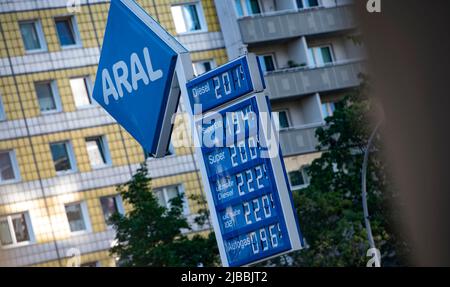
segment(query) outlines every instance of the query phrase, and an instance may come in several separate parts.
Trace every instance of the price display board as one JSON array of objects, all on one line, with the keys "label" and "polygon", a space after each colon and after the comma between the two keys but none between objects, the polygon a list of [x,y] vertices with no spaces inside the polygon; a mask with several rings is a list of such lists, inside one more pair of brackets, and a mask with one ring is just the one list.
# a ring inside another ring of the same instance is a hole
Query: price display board
[{"label": "price display board", "polygon": [[[239,98],[231,103],[222,103],[221,93],[226,93],[222,85],[219,93],[218,104],[213,101],[218,98],[216,93],[210,93],[208,97],[199,96],[201,100],[195,100],[192,88],[189,93],[193,103],[207,102],[208,112],[194,123],[203,143],[208,138],[213,145],[203,144],[201,148],[203,177],[220,252],[224,266],[239,266],[251,264],[271,257],[302,248],[303,242],[293,204],[280,149],[275,157],[268,156],[267,135],[262,126],[260,116],[262,112],[268,114],[270,110],[268,98],[262,93],[241,96],[246,89],[237,92]],[[241,75],[235,71],[248,70],[247,59],[241,60],[239,65],[231,65],[230,70],[222,69],[218,74]],[[244,73],[246,77],[240,78],[242,86],[250,86],[251,74]],[[235,80],[229,95],[233,94],[234,85],[238,85]],[[209,78],[217,78],[213,71]],[[198,78],[197,83],[189,87],[194,87],[201,82]],[[257,75],[261,77],[257,68]]]}]

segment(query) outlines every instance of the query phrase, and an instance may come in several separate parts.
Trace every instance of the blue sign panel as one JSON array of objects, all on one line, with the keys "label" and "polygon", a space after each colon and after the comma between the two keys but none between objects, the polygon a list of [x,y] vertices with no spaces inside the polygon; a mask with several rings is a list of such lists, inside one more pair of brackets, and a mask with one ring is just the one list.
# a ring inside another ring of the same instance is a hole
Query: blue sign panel
[{"label": "blue sign panel", "polygon": [[182,50],[181,45],[168,41],[168,34],[140,7],[133,0],[112,0],[109,12],[93,94],[93,98],[150,153],[155,153],[162,132],[163,122],[167,116],[172,116],[166,114],[170,91],[178,54]]},{"label": "blue sign panel", "polygon": [[[246,94],[264,89],[264,79],[260,76],[256,79],[251,78],[252,74],[250,70],[252,66],[248,62],[254,59],[247,56],[243,56],[232,61],[216,69],[210,71],[190,81],[186,85],[191,106],[192,108],[196,104],[201,104],[202,106],[201,110],[193,111],[193,113],[198,113],[206,111]],[[260,73],[255,74],[260,75]]]},{"label": "blue sign panel", "polygon": [[[250,111],[256,114],[260,113],[255,96],[219,110],[220,117],[207,116],[195,124],[202,137],[206,136],[210,137],[212,132],[225,135],[215,147],[202,147],[202,152],[205,163],[208,181],[212,196],[214,206],[211,207],[217,216],[220,233],[216,236],[221,236],[229,266],[240,266],[266,258],[292,249],[291,243],[275,177],[274,167],[270,158],[263,158],[262,153],[265,149],[260,143],[258,136],[259,124],[257,119],[248,116]],[[226,144],[231,135],[233,144]],[[230,135],[229,130],[234,133]]]}]

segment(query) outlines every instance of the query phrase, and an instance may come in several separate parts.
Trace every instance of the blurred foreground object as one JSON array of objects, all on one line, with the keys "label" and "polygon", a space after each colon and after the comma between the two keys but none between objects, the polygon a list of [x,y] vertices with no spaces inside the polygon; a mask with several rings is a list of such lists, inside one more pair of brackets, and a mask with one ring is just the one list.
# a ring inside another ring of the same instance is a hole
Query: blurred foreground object
[{"label": "blurred foreground object", "polygon": [[432,5],[424,5],[424,1],[398,0],[395,1],[382,1],[381,13],[367,13],[366,1],[355,1],[357,14],[361,19],[362,32],[369,57],[370,72],[373,88],[372,95],[382,102],[385,111],[386,126],[383,132],[389,158],[393,165],[394,178],[399,189],[401,200],[406,204],[402,207],[403,231],[410,236],[408,241],[412,243],[413,264],[420,266],[450,266],[448,209],[450,182],[448,174],[449,151],[448,146],[448,109],[449,105],[448,90],[450,40],[448,36],[450,1],[432,1]]}]

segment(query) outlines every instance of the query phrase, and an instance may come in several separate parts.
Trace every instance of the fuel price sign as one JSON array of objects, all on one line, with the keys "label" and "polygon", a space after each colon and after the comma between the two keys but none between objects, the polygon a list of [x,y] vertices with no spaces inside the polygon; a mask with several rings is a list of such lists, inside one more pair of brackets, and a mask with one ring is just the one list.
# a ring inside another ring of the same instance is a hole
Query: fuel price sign
[{"label": "fuel price sign", "polygon": [[[294,208],[279,144],[277,142],[275,156],[270,152],[269,139],[275,128],[271,119],[264,121],[261,115],[270,115],[269,99],[262,93],[253,93],[258,84],[254,77],[258,77],[262,85],[263,81],[258,65],[251,67],[251,54],[237,60],[237,64],[232,62],[203,76],[196,78],[194,83],[187,84],[191,103],[206,104],[201,110],[206,112],[194,123],[202,142],[207,138],[211,144],[203,144],[201,148],[203,177],[209,205],[223,264],[225,266],[239,266],[251,264],[271,257],[302,248],[303,242]],[[205,83],[210,83],[213,90],[219,91],[199,94],[193,90]],[[226,79],[216,90],[217,78]],[[226,83],[230,84],[230,93],[227,94]],[[227,101],[222,99],[228,96]]]}]

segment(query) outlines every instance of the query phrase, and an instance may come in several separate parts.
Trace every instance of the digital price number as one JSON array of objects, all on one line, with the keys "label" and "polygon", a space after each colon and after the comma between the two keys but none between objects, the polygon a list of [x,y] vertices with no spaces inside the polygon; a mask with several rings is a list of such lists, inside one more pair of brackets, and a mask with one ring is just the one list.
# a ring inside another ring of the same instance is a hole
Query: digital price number
[{"label": "digital price number", "polygon": [[[253,97],[220,112],[223,121],[210,122],[206,119],[196,125],[198,129],[209,138],[219,134],[226,135],[221,139],[222,147],[203,147],[202,150],[206,165],[211,190],[226,252],[230,266],[238,266],[264,258],[291,248],[275,183],[270,159],[262,158],[261,153],[263,148],[258,137],[258,121],[248,116],[259,111]],[[224,145],[230,137],[234,140],[228,145]]]},{"label": "digital price number", "polygon": [[253,92],[255,88],[250,76],[249,59],[244,56],[216,69],[210,71],[188,82],[186,86],[187,88],[190,101],[192,108],[196,104],[201,104],[202,106],[201,111],[193,111],[196,112],[202,112],[218,106],[240,96]]}]

